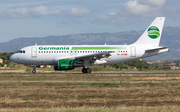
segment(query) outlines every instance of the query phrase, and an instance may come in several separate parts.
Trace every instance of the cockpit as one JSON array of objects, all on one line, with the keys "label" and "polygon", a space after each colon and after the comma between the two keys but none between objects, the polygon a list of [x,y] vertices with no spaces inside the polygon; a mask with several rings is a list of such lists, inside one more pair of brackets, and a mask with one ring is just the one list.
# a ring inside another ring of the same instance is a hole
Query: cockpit
[{"label": "cockpit", "polygon": [[17,53],[25,53],[25,50],[18,50]]}]

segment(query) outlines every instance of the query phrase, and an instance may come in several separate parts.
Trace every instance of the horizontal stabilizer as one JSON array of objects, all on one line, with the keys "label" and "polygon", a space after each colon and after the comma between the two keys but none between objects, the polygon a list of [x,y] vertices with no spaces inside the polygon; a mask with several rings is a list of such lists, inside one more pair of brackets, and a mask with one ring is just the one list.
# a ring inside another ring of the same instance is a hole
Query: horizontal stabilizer
[{"label": "horizontal stabilizer", "polygon": [[145,50],[146,53],[150,53],[160,51],[158,50],[163,50],[168,49],[169,51],[169,47],[159,47],[161,48],[157,48]]}]

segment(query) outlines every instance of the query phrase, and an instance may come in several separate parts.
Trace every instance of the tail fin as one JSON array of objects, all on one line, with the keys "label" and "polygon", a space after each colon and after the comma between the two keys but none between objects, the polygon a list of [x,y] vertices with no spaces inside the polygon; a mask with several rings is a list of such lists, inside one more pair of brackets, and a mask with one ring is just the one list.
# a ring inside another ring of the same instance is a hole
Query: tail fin
[{"label": "tail fin", "polygon": [[145,31],[140,37],[134,44],[137,45],[149,45],[154,47],[158,47],[159,45],[159,44],[161,37],[162,32],[165,19],[165,17],[157,17]]}]

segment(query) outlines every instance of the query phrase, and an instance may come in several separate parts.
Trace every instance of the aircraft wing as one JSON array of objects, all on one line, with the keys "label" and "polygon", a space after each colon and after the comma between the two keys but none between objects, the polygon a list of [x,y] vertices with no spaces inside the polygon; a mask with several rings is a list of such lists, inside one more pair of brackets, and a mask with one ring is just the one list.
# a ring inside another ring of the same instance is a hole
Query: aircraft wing
[{"label": "aircraft wing", "polygon": [[87,55],[79,56],[75,57],[75,59],[96,59],[107,58],[112,55],[109,53],[112,53],[112,51],[106,52],[108,51],[103,51],[105,52],[101,52]]},{"label": "aircraft wing", "polygon": [[67,59],[76,60],[77,62],[84,63],[93,63],[97,60],[100,60],[102,58],[107,58],[112,55],[110,53],[114,52],[112,51],[105,51],[103,52],[102,52],[90,54],[80,56],[68,57],[63,57],[65,58],[61,57],[56,57],[54,60],[54,62],[56,62],[61,59]]},{"label": "aircraft wing", "polygon": [[75,60],[79,63],[87,63],[94,64],[92,63],[97,64],[103,64],[108,62],[104,60],[99,60],[102,58],[107,58],[112,55],[110,53],[114,52],[112,51],[107,51],[109,52],[105,51],[103,52],[101,52],[87,55],[81,56],[79,56],[75,57]]}]

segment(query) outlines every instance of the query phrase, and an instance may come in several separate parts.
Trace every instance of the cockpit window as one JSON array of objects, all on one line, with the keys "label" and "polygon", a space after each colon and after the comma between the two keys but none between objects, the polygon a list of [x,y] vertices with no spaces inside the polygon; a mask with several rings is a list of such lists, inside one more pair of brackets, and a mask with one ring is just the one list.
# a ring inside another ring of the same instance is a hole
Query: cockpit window
[{"label": "cockpit window", "polygon": [[25,51],[23,50],[18,50],[17,53],[25,53]]}]

